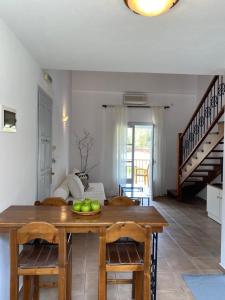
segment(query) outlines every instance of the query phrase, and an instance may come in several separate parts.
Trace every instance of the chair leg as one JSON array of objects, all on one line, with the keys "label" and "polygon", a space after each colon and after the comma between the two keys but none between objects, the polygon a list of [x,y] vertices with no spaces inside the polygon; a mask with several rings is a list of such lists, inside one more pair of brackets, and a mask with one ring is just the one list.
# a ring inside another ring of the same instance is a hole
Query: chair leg
[{"label": "chair leg", "polygon": [[63,269],[62,266],[59,270],[58,281],[58,300],[66,300],[66,283],[67,277],[66,270],[65,266]]},{"label": "chair leg", "polygon": [[149,300],[150,298],[150,290],[151,292],[150,287],[150,272],[144,272],[144,286],[143,291],[144,293],[143,300]]},{"label": "chair leg", "polygon": [[136,272],[133,272],[132,275],[133,279],[132,277],[132,299],[135,299],[135,284],[136,276]]},{"label": "chair leg", "polygon": [[15,272],[15,276],[12,276],[11,274],[10,279],[10,300],[18,300],[18,290],[19,284],[18,286],[19,279],[16,273]]},{"label": "chair leg", "polygon": [[72,279],[72,256],[71,252],[68,259],[67,270],[67,291],[66,295],[67,295],[66,299],[69,300],[73,299],[72,298],[71,291],[72,293],[72,281],[71,283]]},{"label": "chair leg", "polygon": [[105,271],[105,270],[100,268],[99,273],[99,291],[98,300],[107,300],[107,275]]},{"label": "chair leg", "polygon": [[143,272],[139,272],[141,271],[137,272],[134,273],[136,273],[135,276],[135,300],[141,300],[142,298],[143,292],[142,294],[143,286]]},{"label": "chair leg", "polygon": [[29,300],[30,298],[31,284],[30,280],[30,276],[23,276],[23,300]]},{"label": "chair leg", "polygon": [[33,300],[39,300],[39,276],[34,276],[33,279],[33,286],[34,284],[33,291]]},{"label": "chair leg", "polygon": [[18,263],[18,248],[16,236],[16,231],[14,230],[13,229],[10,233],[10,300],[18,300],[18,294],[19,278],[17,273]]}]

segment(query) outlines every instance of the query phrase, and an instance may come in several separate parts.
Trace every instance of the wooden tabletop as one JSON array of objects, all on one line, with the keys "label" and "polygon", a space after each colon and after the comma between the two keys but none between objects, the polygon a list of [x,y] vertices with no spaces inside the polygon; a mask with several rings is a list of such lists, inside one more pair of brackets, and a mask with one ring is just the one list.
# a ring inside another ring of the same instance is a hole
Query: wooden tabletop
[{"label": "wooden tabletop", "polygon": [[58,227],[65,227],[68,232],[76,232],[76,228],[97,228],[111,225],[116,222],[133,221],[141,225],[151,225],[154,231],[162,231],[163,227],[168,225],[167,221],[166,221],[154,207],[141,207],[137,206],[125,207],[117,207],[103,206],[100,214],[93,216],[79,216],[72,212],[70,206],[58,207],[36,206],[11,206],[0,214],[0,232],[5,232],[10,231],[10,228],[19,227],[27,223],[35,221],[41,221],[48,222]]}]

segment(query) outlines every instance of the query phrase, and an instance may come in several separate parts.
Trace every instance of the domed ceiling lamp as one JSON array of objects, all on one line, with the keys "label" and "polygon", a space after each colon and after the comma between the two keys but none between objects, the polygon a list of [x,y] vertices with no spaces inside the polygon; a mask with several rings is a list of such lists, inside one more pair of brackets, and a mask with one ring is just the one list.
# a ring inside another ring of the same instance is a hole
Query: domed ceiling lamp
[{"label": "domed ceiling lamp", "polygon": [[133,11],[133,12],[143,16],[157,16],[164,13],[173,7],[177,4],[179,0],[124,0],[125,3],[129,9]]}]

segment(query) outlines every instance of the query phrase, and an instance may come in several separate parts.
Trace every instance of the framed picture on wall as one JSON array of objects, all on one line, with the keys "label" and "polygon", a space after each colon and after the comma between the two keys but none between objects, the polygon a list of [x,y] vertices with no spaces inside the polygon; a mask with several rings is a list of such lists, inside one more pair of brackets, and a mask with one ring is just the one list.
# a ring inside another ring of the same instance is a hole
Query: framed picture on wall
[{"label": "framed picture on wall", "polygon": [[16,132],[16,121],[17,123],[16,114],[16,110],[5,106],[4,105],[0,105],[0,131],[5,132]]}]

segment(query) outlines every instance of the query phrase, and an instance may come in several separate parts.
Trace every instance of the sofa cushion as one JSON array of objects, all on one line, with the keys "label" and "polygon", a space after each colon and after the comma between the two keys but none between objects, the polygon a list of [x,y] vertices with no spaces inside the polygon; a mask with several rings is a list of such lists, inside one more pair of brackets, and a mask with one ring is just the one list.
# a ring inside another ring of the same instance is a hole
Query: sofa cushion
[{"label": "sofa cushion", "polygon": [[54,192],[53,195],[55,197],[59,197],[65,199],[63,200],[67,200],[67,199],[69,195],[69,188],[67,184],[67,180],[68,179],[64,180]]},{"label": "sofa cushion", "polygon": [[69,190],[72,195],[74,199],[83,199],[84,197],[84,187],[81,181],[78,176],[72,174],[67,177],[67,182]]},{"label": "sofa cushion", "polygon": [[103,206],[104,202],[105,198],[106,200],[104,189],[104,187],[102,183],[89,183],[89,187],[87,191],[85,192],[84,193],[84,198],[96,199],[100,201]]}]

